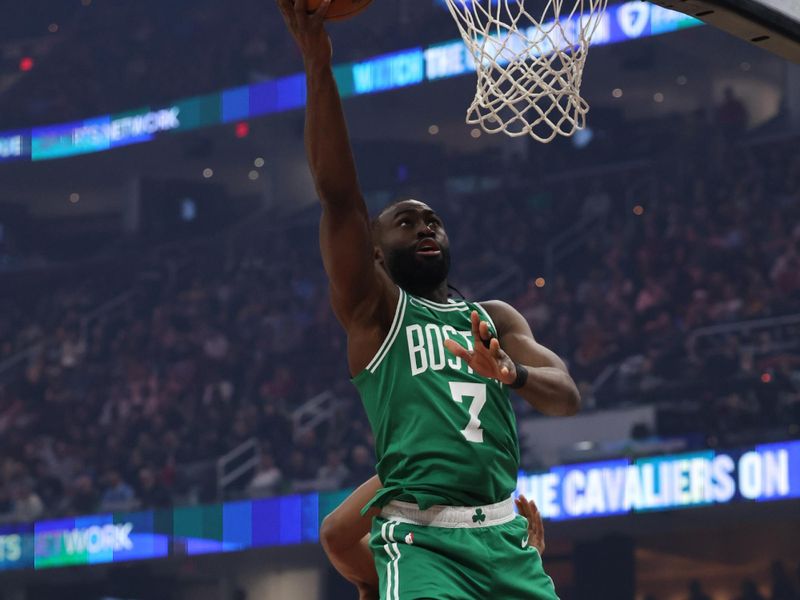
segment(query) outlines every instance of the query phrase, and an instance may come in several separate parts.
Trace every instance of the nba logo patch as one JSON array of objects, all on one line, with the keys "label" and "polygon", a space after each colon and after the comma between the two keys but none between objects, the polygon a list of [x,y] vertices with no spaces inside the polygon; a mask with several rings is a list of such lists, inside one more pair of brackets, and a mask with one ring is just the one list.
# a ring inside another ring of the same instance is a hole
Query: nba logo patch
[{"label": "nba logo patch", "polygon": [[413,532],[409,532],[405,537],[404,540],[407,545],[412,545],[414,540],[413,536]]}]

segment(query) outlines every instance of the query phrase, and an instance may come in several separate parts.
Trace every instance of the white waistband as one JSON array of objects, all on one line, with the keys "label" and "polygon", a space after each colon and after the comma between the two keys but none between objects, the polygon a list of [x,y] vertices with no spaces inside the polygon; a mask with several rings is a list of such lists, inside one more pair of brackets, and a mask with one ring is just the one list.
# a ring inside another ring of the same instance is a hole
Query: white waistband
[{"label": "white waistband", "polygon": [[488,506],[466,507],[436,505],[426,510],[420,510],[416,504],[399,501],[392,501],[383,508],[380,514],[382,518],[396,522],[427,526],[447,528],[476,528],[500,525],[512,521],[515,517],[513,498],[508,499]]}]

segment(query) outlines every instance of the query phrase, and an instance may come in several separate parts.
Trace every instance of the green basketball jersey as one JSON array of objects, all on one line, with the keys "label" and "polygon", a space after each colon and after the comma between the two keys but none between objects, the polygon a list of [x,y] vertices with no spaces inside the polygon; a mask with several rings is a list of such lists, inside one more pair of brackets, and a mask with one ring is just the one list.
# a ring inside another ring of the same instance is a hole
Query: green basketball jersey
[{"label": "green basketball jersey", "polygon": [[449,337],[468,349],[473,349],[470,314],[475,309],[497,334],[491,319],[481,305],[460,301],[443,304],[412,296],[401,290],[397,308],[389,333],[372,361],[353,381],[360,393],[375,436],[378,474],[384,487],[368,505],[382,506],[394,499],[415,502],[424,510],[435,504],[473,506],[492,504],[507,499],[515,489],[519,463],[519,450],[516,425],[507,387],[495,380],[479,376],[465,362],[449,353],[442,343]]}]

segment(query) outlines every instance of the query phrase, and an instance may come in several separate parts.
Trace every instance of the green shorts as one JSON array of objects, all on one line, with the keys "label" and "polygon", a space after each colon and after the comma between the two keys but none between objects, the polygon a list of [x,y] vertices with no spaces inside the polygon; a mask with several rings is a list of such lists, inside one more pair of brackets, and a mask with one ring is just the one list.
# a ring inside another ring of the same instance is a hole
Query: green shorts
[{"label": "green shorts", "polygon": [[389,503],[373,521],[370,543],[379,577],[381,600],[558,600],[552,580],[545,574],[539,552],[528,544],[527,521],[514,513],[513,502],[510,500],[486,507],[448,507],[436,506],[422,512],[413,504],[395,501]]}]

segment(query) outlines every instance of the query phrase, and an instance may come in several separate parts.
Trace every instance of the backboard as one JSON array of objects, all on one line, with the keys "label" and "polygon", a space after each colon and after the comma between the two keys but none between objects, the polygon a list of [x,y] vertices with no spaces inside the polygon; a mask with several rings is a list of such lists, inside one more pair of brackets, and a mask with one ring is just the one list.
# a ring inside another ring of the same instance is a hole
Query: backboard
[{"label": "backboard", "polygon": [[800,0],[649,0],[655,4],[690,15],[800,65]]}]

